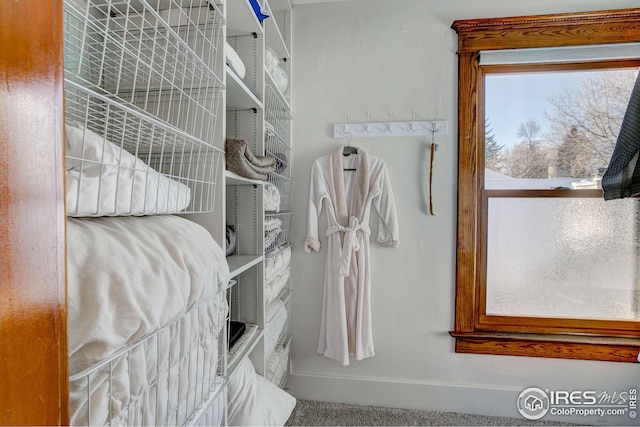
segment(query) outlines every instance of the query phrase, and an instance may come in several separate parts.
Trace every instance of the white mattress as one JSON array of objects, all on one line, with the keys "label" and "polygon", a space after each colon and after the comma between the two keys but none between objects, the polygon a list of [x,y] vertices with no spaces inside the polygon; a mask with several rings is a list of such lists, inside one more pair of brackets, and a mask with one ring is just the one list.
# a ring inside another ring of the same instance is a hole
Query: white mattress
[{"label": "white mattress", "polygon": [[[230,276],[224,252],[205,229],[189,220],[175,216],[74,219],[67,220],[68,263],[69,363],[70,376],[75,375],[171,323],[172,325],[118,359],[117,363],[99,370],[90,381],[80,381],[70,384],[70,393],[72,424],[101,423],[118,413],[137,397],[141,397],[131,414],[126,413],[113,421],[118,424],[124,416],[136,423],[181,423],[191,410],[190,406],[206,393],[207,387],[216,382],[215,367],[218,357],[218,335],[224,325],[227,309],[224,290]],[[205,356],[183,357],[184,352],[194,347]],[[89,418],[87,409],[87,394],[97,403]],[[177,408],[165,408],[183,400]],[[189,312],[187,316],[175,323],[172,322]],[[185,394],[194,395],[185,400]]]}]

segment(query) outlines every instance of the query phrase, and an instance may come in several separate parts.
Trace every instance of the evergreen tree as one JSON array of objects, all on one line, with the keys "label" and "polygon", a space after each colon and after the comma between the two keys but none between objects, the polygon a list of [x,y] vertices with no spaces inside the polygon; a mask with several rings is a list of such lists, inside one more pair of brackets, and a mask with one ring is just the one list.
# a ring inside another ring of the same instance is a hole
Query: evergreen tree
[{"label": "evergreen tree", "polygon": [[495,135],[487,117],[485,120],[485,135],[484,139],[485,147],[485,168],[487,168],[496,171],[501,171],[503,160],[502,150],[505,146],[498,143]]}]

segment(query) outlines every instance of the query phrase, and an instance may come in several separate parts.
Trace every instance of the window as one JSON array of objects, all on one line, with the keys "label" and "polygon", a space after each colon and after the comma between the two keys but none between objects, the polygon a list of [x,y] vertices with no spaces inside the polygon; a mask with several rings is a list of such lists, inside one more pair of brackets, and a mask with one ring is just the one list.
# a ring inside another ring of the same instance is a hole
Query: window
[{"label": "window", "polygon": [[[605,12],[457,21],[453,25],[459,36],[458,218],[455,331],[456,352],[636,362],[640,348],[640,203],[637,198],[604,202],[598,182],[608,163],[631,89],[640,65],[639,47],[640,37],[640,9]],[[584,114],[587,101],[602,115]],[[579,84],[593,91],[589,94],[580,93]],[[543,94],[546,101],[531,112]],[[515,120],[509,115],[516,110],[519,114]],[[543,93],[555,87],[557,93]],[[512,126],[506,132],[502,122]]]}]

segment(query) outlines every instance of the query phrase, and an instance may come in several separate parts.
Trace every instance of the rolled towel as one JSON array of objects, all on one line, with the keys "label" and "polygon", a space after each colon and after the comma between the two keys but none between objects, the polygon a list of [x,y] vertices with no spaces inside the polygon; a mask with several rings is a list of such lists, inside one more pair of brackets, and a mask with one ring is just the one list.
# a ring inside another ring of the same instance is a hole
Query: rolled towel
[{"label": "rolled towel", "polygon": [[246,141],[238,139],[226,139],[225,144],[225,154],[226,168],[232,172],[244,177],[252,179],[267,180],[268,174],[275,171],[276,160],[272,157],[268,156],[256,156],[250,150]]}]

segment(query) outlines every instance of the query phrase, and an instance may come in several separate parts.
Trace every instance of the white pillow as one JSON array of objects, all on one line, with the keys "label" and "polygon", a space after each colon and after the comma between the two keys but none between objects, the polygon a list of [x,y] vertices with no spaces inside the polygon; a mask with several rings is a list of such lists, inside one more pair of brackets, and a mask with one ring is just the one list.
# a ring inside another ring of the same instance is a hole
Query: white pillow
[{"label": "white pillow", "polygon": [[239,426],[283,426],[291,415],[296,403],[296,399],[261,376],[257,374],[250,360],[245,358],[230,377],[228,388],[228,406],[229,424]]},{"label": "white pillow", "polygon": [[244,79],[246,75],[246,68],[243,61],[237,53],[227,41],[225,51],[226,60],[229,65],[236,73],[241,79]]},{"label": "white pillow", "polygon": [[66,194],[67,215],[72,217],[135,215],[177,213],[185,209],[190,204],[191,194],[189,187],[158,172],[144,163],[141,159],[118,147],[94,132],[79,125],[66,124],[67,149]]}]

